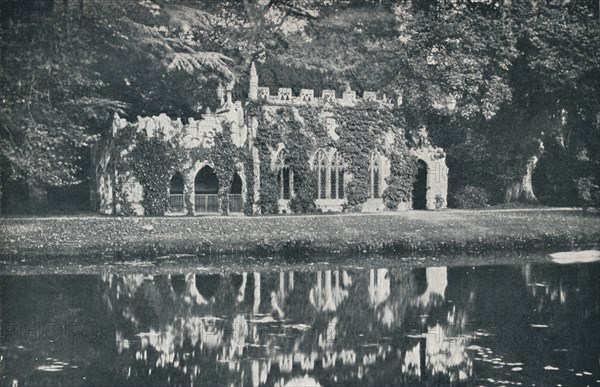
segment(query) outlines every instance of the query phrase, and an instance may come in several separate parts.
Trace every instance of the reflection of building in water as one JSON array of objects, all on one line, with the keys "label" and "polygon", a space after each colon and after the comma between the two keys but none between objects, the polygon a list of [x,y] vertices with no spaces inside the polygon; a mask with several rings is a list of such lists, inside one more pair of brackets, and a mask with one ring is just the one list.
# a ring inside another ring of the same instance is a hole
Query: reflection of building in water
[{"label": "reflection of building in water", "polygon": [[[310,292],[310,302],[318,311],[335,311],[338,307],[348,296],[348,291],[344,288],[350,284],[349,278],[346,272],[337,270],[333,271],[328,270],[324,271],[315,272],[316,279],[316,283]],[[340,279],[340,273],[342,278]]]},{"label": "reflection of building in water", "polygon": [[390,294],[390,281],[389,274],[387,269],[370,269],[369,272],[369,289],[368,287],[370,305],[374,307],[378,306],[386,300]]},{"label": "reflection of building in water", "polygon": [[432,303],[434,304],[445,299],[445,291],[448,283],[447,276],[447,267],[426,267],[426,273],[427,287],[424,293],[419,298],[418,302],[423,306],[427,306]]},{"label": "reflection of building in water", "polygon": [[[178,276],[105,276],[106,300],[119,320],[117,333],[120,361],[127,366],[125,372],[132,381],[143,384],[145,380],[163,380],[163,384],[193,383],[201,379],[212,380],[216,384],[245,385],[290,385],[302,379],[330,383],[357,384],[369,374],[369,383],[377,383],[373,377],[382,363],[403,371],[393,383],[399,383],[421,378],[423,373],[447,375],[448,380],[458,380],[471,373],[471,364],[465,352],[465,340],[457,335],[454,341],[426,339],[415,346],[405,335],[407,326],[420,324],[419,314],[433,308],[442,308],[439,314],[453,320],[429,325],[430,330],[443,332],[444,337],[452,337],[452,326],[465,317],[442,304],[425,300],[443,299],[448,277],[445,268],[426,269],[427,288],[422,295],[417,294],[413,270],[372,269],[367,271],[328,270],[319,272],[244,273],[232,276],[211,276],[192,273]],[[425,366],[421,367],[421,356],[426,358]],[[155,310],[158,317],[146,313]]]},{"label": "reflection of building in water", "polygon": [[423,379],[424,376],[431,377],[443,376],[451,382],[465,381],[472,375],[473,369],[472,361],[466,350],[472,336],[463,334],[466,322],[465,316],[452,310],[448,315],[444,325],[438,323],[433,326],[428,327],[427,331],[411,349],[406,352],[401,372]]}]

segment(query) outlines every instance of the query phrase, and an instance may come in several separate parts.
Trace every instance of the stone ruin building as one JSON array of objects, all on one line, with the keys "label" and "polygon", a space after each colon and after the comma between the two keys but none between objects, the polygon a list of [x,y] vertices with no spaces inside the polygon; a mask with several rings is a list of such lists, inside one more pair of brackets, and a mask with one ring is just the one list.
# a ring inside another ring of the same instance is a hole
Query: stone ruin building
[{"label": "stone ruin building", "polygon": [[[213,146],[215,133],[222,131],[225,123],[230,129],[232,145],[250,154],[253,162],[252,180],[248,181],[243,163],[237,163],[228,196],[228,214],[242,213],[248,197],[253,197],[252,213],[257,213],[261,182],[260,153],[255,142],[257,135],[262,129],[257,118],[247,108],[249,102],[233,101],[231,89],[224,91],[219,91],[222,107],[214,112],[207,111],[199,121],[189,117],[187,125],[179,118],[173,120],[165,114],[151,117],[138,117],[137,122],[131,123],[115,114],[110,137],[114,139],[127,126],[139,133],[144,133],[148,138],[157,137],[176,142],[180,147],[190,150],[209,149]],[[164,189],[168,191],[169,207],[164,215],[193,215],[222,212],[219,183],[212,160],[197,151],[198,156],[182,161],[183,167],[164,182]],[[134,144],[117,155],[109,150],[110,139],[96,151],[96,180],[93,194],[100,214],[120,214],[116,190],[129,202],[134,215],[144,215],[143,187],[130,170],[119,170],[113,158],[126,155]],[[338,98],[335,90],[325,90],[317,97],[312,89],[301,89],[299,95],[294,95],[291,88],[279,88],[276,95],[271,94],[269,87],[260,87],[256,69],[253,62],[249,79],[249,101],[261,101],[264,111],[274,111],[282,107],[299,108],[303,106],[321,107],[334,106],[353,107],[365,101],[379,104],[382,109],[394,108],[394,101],[365,90],[361,98],[353,91],[348,89]],[[330,144],[314,150],[310,156],[310,167],[315,174],[318,186],[315,202],[318,211],[342,211],[346,202],[345,187],[353,177],[346,169],[343,155],[330,145],[338,139],[335,119],[326,115],[321,117],[327,128]],[[443,150],[431,144],[424,127],[410,152],[419,160],[419,170],[411,199],[400,204],[396,210],[446,208],[447,191],[447,169]],[[359,209],[363,212],[389,211],[381,195],[387,186],[386,178],[390,175],[390,159],[375,150],[370,154],[369,179],[369,196]],[[290,213],[289,202],[294,196],[294,172],[286,163],[286,143],[280,143],[270,149],[270,169],[277,177],[277,204],[279,213]],[[402,98],[397,97],[395,103],[402,104]],[[247,195],[250,189],[254,195]]]}]

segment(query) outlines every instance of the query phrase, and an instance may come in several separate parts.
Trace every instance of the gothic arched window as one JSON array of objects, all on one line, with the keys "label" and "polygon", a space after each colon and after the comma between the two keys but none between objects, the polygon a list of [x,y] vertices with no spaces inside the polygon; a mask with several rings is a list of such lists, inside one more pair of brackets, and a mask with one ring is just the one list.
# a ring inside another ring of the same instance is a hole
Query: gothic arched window
[{"label": "gothic arched window", "polygon": [[345,194],[344,186],[345,180],[344,181],[345,166],[344,162],[340,154],[336,150],[336,152],[332,158],[330,166],[331,198],[338,199],[344,198]]},{"label": "gothic arched window", "polygon": [[290,169],[285,149],[282,149],[277,156],[275,164],[275,171],[277,175],[278,190],[279,192],[278,199],[290,199],[293,194],[293,171]]},{"label": "gothic arched window", "polygon": [[328,161],[325,152],[320,148],[315,155],[313,165],[313,169],[315,173],[315,177],[317,182],[317,199],[324,199],[327,197],[328,189],[327,173],[328,169]]}]

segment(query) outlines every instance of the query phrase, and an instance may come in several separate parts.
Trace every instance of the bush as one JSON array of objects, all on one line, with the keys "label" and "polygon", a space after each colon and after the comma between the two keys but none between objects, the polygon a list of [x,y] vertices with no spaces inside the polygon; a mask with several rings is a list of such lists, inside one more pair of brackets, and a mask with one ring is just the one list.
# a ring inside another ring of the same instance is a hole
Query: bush
[{"label": "bush", "polygon": [[579,199],[580,199],[582,208],[585,210],[590,207],[596,208],[600,208],[600,188],[598,185],[594,184],[592,178],[588,177],[583,178],[579,178],[575,180],[577,190]]},{"label": "bush", "polygon": [[435,197],[435,207],[436,209],[440,209],[444,207],[445,205],[445,201],[443,197],[439,194],[438,193]]},{"label": "bush", "polygon": [[293,213],[312,213],[316,212],[316,206],[314,201],[314,197],[310,191],[300,190],[289,202],[289,207]]},{"label": "bush", "polygon": [[487,206],[489,201],[489,196],[486,190],[482,188],[478,187],[470,186],[466,186],[458,189],[457,191],[450,195],[450,205],[455,208],[481,208]]}]

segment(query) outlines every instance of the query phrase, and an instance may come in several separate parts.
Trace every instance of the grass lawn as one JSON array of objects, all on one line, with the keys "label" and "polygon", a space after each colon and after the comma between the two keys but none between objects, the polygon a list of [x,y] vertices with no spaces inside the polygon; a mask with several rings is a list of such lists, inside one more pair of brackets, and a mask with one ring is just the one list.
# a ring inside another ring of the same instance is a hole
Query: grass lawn
[{"label": "grass lawn", "polygon": [[517,209],[476,211],[459,210],[433,211],[412,211],[393,213],[296,216],[244,217],[192,217],[124,218],[95,216],[87,217],[37,218],[0,218],[0,253],[4,262],[53,256],[78,256],[87,258],[124,259],[138,258],[149,259],[172,254],[214,255],[239,254],[258,256],[301,256],[316,254],[377,252],[395,254],[421,252],[450,253],[455,252],[522,251],[595,246],[600,245],[600,218],[597,213],[585,213],[574,210]]}]

